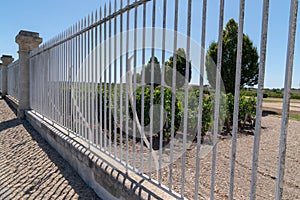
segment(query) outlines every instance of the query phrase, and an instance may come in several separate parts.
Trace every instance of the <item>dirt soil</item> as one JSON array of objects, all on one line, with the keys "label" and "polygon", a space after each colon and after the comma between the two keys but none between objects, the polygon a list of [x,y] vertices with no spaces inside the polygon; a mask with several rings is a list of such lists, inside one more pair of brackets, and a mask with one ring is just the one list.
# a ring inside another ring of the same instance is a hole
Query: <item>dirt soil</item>
[{"label": "dirt soil", "polygon": [[45,141],[32,127],[26,120],[18,120],[13,112],[2,98],[0,98],[0,199],[99,199],[93,190],[88,187],[79,176],[63,158],[51,147]]},{"label": "dirt soil", "polygon": [[[268,115],[263,117],[260,147],[259,152],[259,160],[257,184],[257,199],[275,199],[275,195],[277,174],[277,168],[280,134],[281,120],[280,116]],[[300,200],[300,137],[299,133],[300,127],[300,121],[290,119],[288,132],[286,164],[285,169],[285,181],[284,186],[283,199],[296,200]],[[239,134],[237,142],[237,149],[235,173],[234,196],[235,199],[249,199],[250,195],[250,190],[253,148],[254,140],[254,136]],[[219,140],[217,147],[216,182],[214,191],[215,193],[215,199],[228,199],[230,171],[231,143],[231,136]],[[186,156],[185,175],[185,181],[184,194],[189,199],[194,199],[194,194],[196,166],[196,143],[188,148]],[[198,199],[209,199],[210,191],[212,160],[212,151],[206,155],[201,157],[200,162],[200,175],[199,179],[200,183]],[[179,158],[173,165],[173,189],[179,193],[181,189],[182,159]],[[169,180],[169,168],[163,168],[163,183],[168,186]]]}]

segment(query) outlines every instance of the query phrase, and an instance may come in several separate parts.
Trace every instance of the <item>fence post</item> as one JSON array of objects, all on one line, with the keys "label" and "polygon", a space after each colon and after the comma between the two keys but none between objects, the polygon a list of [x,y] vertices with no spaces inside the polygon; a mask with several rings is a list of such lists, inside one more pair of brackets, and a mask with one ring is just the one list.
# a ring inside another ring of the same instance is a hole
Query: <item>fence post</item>
[{"label": "fence post", "polygon": [[39,33],[26,31],[21,30],[15,39],[16,42],[19,46],[19,68],[20,79],[19,90],[19,105],[17,114],[20,119],[24,118],[25,116],[24,112],[25,110],[30,108],[30,51],[31,51],[38,47],[41,42],[42,44],[42,38],[39,37]]},{"label": "fence post", "polygon": [[8,55],[2,55],[1,59],[2,63],[2,81],[1,79],[2,83],[2,97],[4,97],[7,93],[7,66],[12,63],[14,59],[13,60],[12,56]]}]

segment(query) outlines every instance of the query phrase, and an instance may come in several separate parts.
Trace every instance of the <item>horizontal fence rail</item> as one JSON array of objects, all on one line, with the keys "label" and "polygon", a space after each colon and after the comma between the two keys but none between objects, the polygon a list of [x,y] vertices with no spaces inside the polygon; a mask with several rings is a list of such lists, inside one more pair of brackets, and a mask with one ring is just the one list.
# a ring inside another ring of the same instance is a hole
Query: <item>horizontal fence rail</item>
[{"label": "horizontal fence rail", "polygon": [[[194,19],[196,2],[191,0],[146,0],[126,1],[120,0],[106,5],[78,22],[65,31],[31,52],[30,57],[30,107],[36,112],[64,128],[69,134],[73,134],[91,146],[100,150],[126,167],[127,172],[132,171],[156,185],[177,198],[217,198],[222,196],[218,191],[218,147],[220,134],[232,134],[231,151],[228,155],[228,175],[226,199],[239,199],[235,194],[236,189],[235,176],[237,160],[237,133],[249,126],[254,136],[253,154],[248,195],[252,199],[256,199],[260,139],[261,133],[262,107],[268,32],[269,8],[269,0],[263,0],[259,56],[257,98],[240,97],[241,78],[242,74],[243,30],[245,19],[245,0],[240,0],[236,47],[236,58],[234,94],[227,95],[222,77],[223,46],[224,26],[225,0],[220,0],[218,9],[219,26],[215,25],[218,33],[217,51],[215,61],[206,54],[207,13],[207,1],[203,0],[197,10],[201,11],[201,23]],[[289,117],[289,104],[295,43],[295,37],[298,7],[298,0],[291,0],[290,20],[284,105],[281,134],[276,199],[282,199],[287,129],[287,124]],[[8,66],[8,94],[18,99],[18,61]],[[201,160],[206,156],[210,156],[209,180],[204,181],[201,177]],[[203,83],[207,78],[204,71],[208,65],[214,77],[212,86],[207,86]],[[196,156],[192,162],[189,158],[191,149],[195,149]],[[200,26],[198,36],[193,35],[193,29]],[[240,108],[245,104],[251,104],[251,108]],[[194,163],[194,172],[190,170],[190,162]],[[193,80],[198,84],[192,85],[189,80]]]},{"label": "horizontal fence rail", "polygon": [[14,62],[7,66],[7,94],[14,98],[15,100],[19,100],[19,78],[19,69],[20,65],[18,60]]}]

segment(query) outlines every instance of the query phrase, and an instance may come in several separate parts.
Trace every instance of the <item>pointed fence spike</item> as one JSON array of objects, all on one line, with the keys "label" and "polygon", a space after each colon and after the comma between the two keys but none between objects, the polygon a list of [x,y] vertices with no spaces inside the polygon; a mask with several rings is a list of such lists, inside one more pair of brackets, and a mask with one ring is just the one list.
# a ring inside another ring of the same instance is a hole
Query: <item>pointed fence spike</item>
[{"label": "pointed fence spike", "polygon": [[109,14],[111,14],[112,8],[112,4],[110,0],[109,2]]},{"label": "pointed fence spike", "polygon": [[98,20],[98,10],[96,10],[95,15],[95,22],[99,21]]},{"label": "pointed fence spike", "polygon": [[92,11],[91,18],[91,24],[95,23],[94,22],[94,15]]},{"label": "pointed fence spike", "polygon": [[102,7],[100,7],[100,11],[99,15],[101,15],[99,17],[101,21],[102,18]]}]

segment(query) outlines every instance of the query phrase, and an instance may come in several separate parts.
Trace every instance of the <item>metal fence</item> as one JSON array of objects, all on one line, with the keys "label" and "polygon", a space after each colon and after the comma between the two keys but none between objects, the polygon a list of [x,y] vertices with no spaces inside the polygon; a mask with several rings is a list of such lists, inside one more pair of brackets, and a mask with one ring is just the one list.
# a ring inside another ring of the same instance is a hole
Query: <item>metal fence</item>
[{"label": "metal fence", "polygon": [[14,99],[19,100],[19,75],[19,62],[18,60],[14,62],[7,66],[7,94],[14,98]]},{"label": "metal fence", "polygon": [[[192,196],[196,199],[200,198],[199,173],[201,167],[200,153],[204,115],[203,106],[207,97],[204,93],[205,41],[206,35],[207,1],[203,0],[201,10],[201,23],[191,22],[193,6],[192,0],[185,1],[149,0],[137,1],[116,1],[93,13],[32,52],[30,57],[30,107],[36,111],[110,156],[130,170],[157,185],[177,198],[184,198],[187,193],[186,178],[189,168],[187,161],[187,150],[196,140],[197,155],[195,159],[196,166]],[[292,71],[293,64],[298,0],[291,0],[289,35],[281,135],[278,168],[276,199],[282,198],[286,143]],[[218,42],[218,56],[216,66],[216,87],[209,92],[214,97],[212,116],[207,134],[212,136],[212,167],[210,185],[210,198],[214,199],[215,191],[218,136],[222,119],[222,85],[221,76],[223,24],[224,16],[224,0],[220,0]],[[262,11],[262,26],[259,63],[259,75],[254,136],[253,160],[252,164],[251,199],[255,199],[257,182],[258,162],[262,115],[262,101],[263,95],[269,11],[269,0],[264,0]],[[232,147],[230,167],[229,199],[234,199],[234,189],[237,135],[239,127],[239,110],[242,49],[245,1],[240,0],[236,74],[232,134]],[[9,67],[9,80],[16,84],[17,73],[12,71],[19,67],[15,64]],[[191,69],[199,84],[195,93],[189,82]],[[184,59],[185,71],[179,73],[177,58]],[[191,29],[196,26],[201,26],[201,34],[191,37]],[[12,96],[17,97],[13,86],[8,91]],[[199,37],[199,46],[193,37]],[[173,165],[178,159],[182,160],[179,164]],[[155,71],[159,65],[160,72]],[[196,97],[196,102],[190,101]],[[185,51],[178,51],[179,47]],[[174,183],[179,182],[179,186]]]}]

